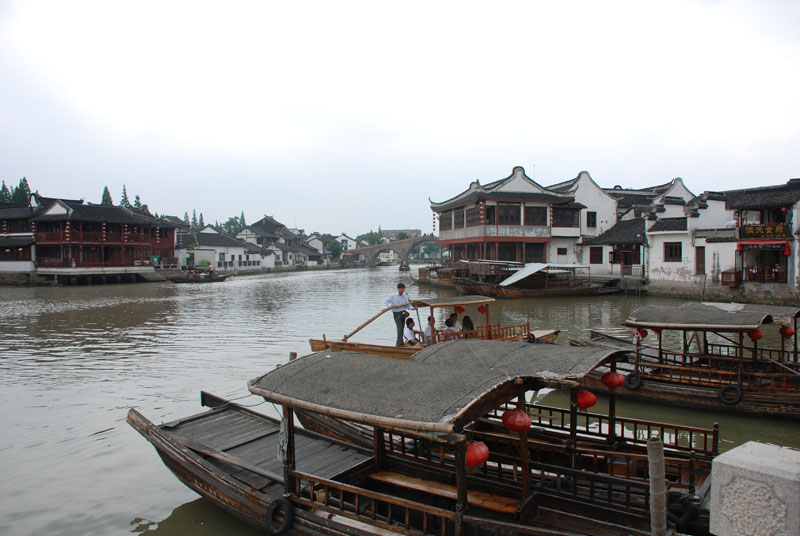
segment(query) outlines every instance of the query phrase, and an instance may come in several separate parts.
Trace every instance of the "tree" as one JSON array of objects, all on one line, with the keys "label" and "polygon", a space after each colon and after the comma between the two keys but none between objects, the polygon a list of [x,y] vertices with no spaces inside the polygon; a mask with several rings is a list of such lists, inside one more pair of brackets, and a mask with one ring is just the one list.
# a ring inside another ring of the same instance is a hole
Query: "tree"
[{"label": "tree", "polygon": [[340,243],[336,240],[331,240],[328,247],[329,252],[332,259],[336,259],[339,258],[342,252],[342,247]]},{"label": "tree", "polygon": [[396,236],[396,240],[404,240],[408,238],[409,238],[408,233],[407,233],[403,231],[399,231]]},{"label": "tree", "polygon": [[14,190],[11,196],[11,203],[19,204],[23,204],[27,205],[29,203],[30,199],[31,192],[26,178],[24,177],[20,179],[19,184]]},{"label": "tree", "polygon": [[142,207],[142,203],[139,195],[137,194],[135,197],[134,204],[132,205],[136,208],[141,209]]},{"label": "tree", "polygon": [[110,193],[108,186],[105,186],[103,191],[101,205],[106,206],[113,206],[113,200]]},{"label": "tree", "polygon": [[225,231],[231,234],[237,234],[241,231],[241,227],[240,223],[239,218],[234,216],[229,218],[222,226]]},{"label": "tree", "polygon": [[4,181],[2,182],[2,186],[0,189],[0,203],[10,203],[11,201],[11,194],[9,190]]},{"label": "tree", "polygon": [[380,232],[369,231],[371,232],[360,235],[355,239],[358,241],[365,240],[371,245],[375,245],[379,244],[383,242],[383,238]]},{"label": "tree", "polygon": [[205,226],[203,214],[201,211],[199,218],[199,226],[202,228],[206,227]]},{"label": "tree", "polygon": [[124,186],[123,184],[123,189],[121,197],[120,206],[128,208],[132,207],[128,197],[125,184]]},{"label": "tree", "polygon": [[189,215],[188,217],[188,212],[185,212],[184,218],[183,219],[185,224],[188,225],[190,224]]},{"label": "tree", "polygon": [[193,228],[197,228],[198,226],[198,221],[196,211],[194,208],[193,211],[191,222],[191,227]]},{"label": "tree", "polygon": [[245,226],[246,228],[245,217],[243,210],[242,212],[239,221],[239,226],[240,224],[241,228],[240,230],[244,229]]},{"label": "tree", "polygon": [[438,255],[439,245],[434,242],[428,242],[423,245],[423,250],[426,255],[430,257],[434,257]]}]

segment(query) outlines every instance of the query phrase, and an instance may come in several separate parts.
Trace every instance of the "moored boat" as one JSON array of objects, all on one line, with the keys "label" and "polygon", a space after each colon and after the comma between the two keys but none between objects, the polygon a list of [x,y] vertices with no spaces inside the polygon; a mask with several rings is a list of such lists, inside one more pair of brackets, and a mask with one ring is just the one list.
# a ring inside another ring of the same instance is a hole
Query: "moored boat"
[{"label": "moored boat", "polygon": [[[590,338],[583,340],[571,339],[569,344],[622,349],[627,351],[627,363],[618,365],[627,372],[626,384],[630,387],[622,395],[683,406],[800,419],[800,363],[798,356],[796,332],[800,308],[759,305],[688,303],[680,307],[643,307],[633,311],[623,325],[634,328],[633,339],[627,341],[597,332],[590,332]],[[759,346],[762,330],[769,328],[777,330],[781,337],[781,349]],[[598,380],[603,371],[599,370],[588,376],[587,383],[600,387]],[[645,345],[646,337],[652,331],[656,346]],[[677,346],[665,345],[665,340],[677,341]]]},{"label": "moored boat", "polygon": [[173,283],[206,283],[226,281],[232,274],[223,274],[204,272],[196,272],[180,276],[170,277],[166,278]]}]

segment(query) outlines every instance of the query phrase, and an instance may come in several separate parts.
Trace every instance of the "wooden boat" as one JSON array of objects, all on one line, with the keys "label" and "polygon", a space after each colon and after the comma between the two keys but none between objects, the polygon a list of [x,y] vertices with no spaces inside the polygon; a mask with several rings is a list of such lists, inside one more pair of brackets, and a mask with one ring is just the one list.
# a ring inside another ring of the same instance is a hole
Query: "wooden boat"
[{"label": "wooden boat", "polygon": [[188,274],[183,276],[169,277],[168,280],[174,283],[207,283],[224,281],[233,274],[228,274],[208,273],[204,276],[200,273],[195,273],[193,274]]},{"label": "wooden boat", "polygon": [[410,271],[410,267],[408,262],[404,262],[399,265],[399,270],[402,271]]},{"label": "wooden boat", "polygon": [[434,266],[422,267],[419,268],[417,277],[411,277],[419,284],[423,284],[437,287],[448,288],[454,288],[453,275],[453,269],[450,267],[435,265]]},{"label": "wooden boat", "polygon": [[[428,308],[432,317],[436,309],[449,309],[461,315],[469,311],[476,319],[483,316],[483,325],[476,325],[474,330],[461,331],[452,333],[437,330],[433,336],[433,344],[459,339],[479,339],[504,341],[511,340],[525,340],[531,342],[554,343],[560,330],[546,329],[532,330],[529,322],[506,326],[491,322],[489,305],[494,302],[494,298],[483,296],[460,296],[454,297],[415,299],[409,302],[419,309]],[[387,357],[406,359],[421,349],[413,347],[401,347],[363,343],[350,340],[353,336],[377,318],[393,308],[388,306],[339,340],[328,340],[324,334],[322,339],[309,339],[311,351],[334,350],[349,350]],[[429,315],[421,315],[417,323],[424,327],[422,320]]]},{"label": "wooden boat", "polygon": [[[639,336],[627,341],[592,331],[588,340],[569,340],[570,344],[627,350],[628,364],[620,364],[620,370],[627,370],[626,389],[621,395],[685,406],[788,418],[800,419],[800,363],[798,356],[796,332],[800,308],[734,304],[688,303],[680,307],[643,307],[634,311],[623,324],[635,328],[634,335],[641,330],[653,332],[657,346],[646,346]],[[793,335],[781,338],[781,350],[758,346],[761,330],[771,325]],[[666,348],[663,342],[671,333],[673,339],[681,341],[679,348]],[[603,371],[599,370],[588,376],[587,383],[600,387],[598,380]]]},{"label": "wooden boat", "polygon": [[[548,347],[515,342],[453,341],[424,350],[407,361],[349,352],[318,352],[290,362],[248,384],[250,391],[283,408],[280,422],[205,393],[201,400],[211,411],[157,426],[132,409],[127,421],[152,443],[162,460],[186,485],[246,522],[271,534],[347,535],[483,535],[506,534],[556,535],[649,534],[650,485],[644,444],[652,431],[661,431],[665,447],[665,492],[671,499],[672,518],[691,534],[708,529],[705,516],[690,519],[709,489],[708,470],[718,444],[718,430],[681,427],[627,420],[615,415],[612,393],[608,415],[582,413],[574,403],[568,410],[528,404],[527,395],[543,388],[569,388],[575,401],[582,376],[601,363],[613,364],[621,352],[594,348]],[[294,416],[300,410],[371,432],[368,448],[295,427]],[[531,415],[532,425],[507,429],[503,419],[519,412]],[[489,448],[485,459],[474,459],[477,440]]]},{"label": "wooden boat", "polygon": [[523,265],[519,263],[499,263],[495,261],[461,261],[469,265],[468,276],[454,279],[455,288],[460,292],[467,294],[479,294],[502,298],[527,298],[588,296],[614,290],[592,282],[588,275],[582,277],[578,275],[579,270],[589,270],[587,265],[531,263]]}]

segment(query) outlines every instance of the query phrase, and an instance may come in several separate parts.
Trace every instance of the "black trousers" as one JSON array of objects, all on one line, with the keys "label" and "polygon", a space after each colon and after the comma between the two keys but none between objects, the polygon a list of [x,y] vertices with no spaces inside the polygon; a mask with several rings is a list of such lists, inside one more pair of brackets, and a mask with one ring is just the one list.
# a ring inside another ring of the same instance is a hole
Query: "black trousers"
[{"label": "black trousers", "polygon": [[404,346],[403,335],[404,330],[405,326],[405,310],[400,312],[393,312],[393,314],[397,329],[397,335],[396,346],[400,347]]}]

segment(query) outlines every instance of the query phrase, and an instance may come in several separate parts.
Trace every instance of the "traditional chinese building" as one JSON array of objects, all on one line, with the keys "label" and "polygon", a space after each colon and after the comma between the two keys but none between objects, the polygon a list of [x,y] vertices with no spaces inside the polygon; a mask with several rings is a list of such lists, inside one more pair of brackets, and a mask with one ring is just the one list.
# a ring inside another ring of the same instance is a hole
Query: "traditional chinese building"
[{"label": "traditional chinese building", "polygon": [[431,202],[431,209],[436,213],[439,223],[439,244],[448,251],[450,260],[473,259],[526,262],[575,262],[575,245],[581,236],[580,212],[585,206],[574,201],[573,195],[558,193],[541,186],[527,176],[523,167],[514,167],[511,176],[483,185],[476,180],[463,192],[444,202]]}]

